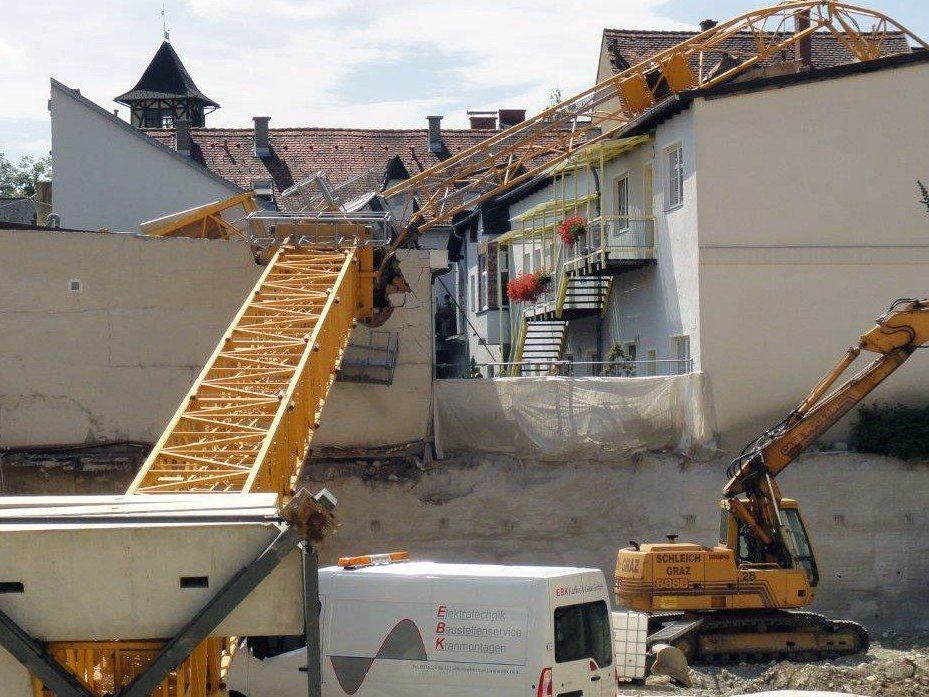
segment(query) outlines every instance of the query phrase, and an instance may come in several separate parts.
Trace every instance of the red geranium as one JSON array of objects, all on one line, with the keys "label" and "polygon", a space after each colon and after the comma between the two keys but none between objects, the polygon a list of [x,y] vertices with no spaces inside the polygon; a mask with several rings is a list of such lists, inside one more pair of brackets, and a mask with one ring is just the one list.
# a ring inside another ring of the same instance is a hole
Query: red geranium
[{"label": "red geranium", "polygon": [[574,216],[565,219],[560,225],[558,232],[564,244],[574,244],[582,235],[586,233],[587,225],[587,221],[584,217],[578,216]]},{"label": "red geranium", "polygon": [[535,273],[523,273],[510,280],[507,285],[507,296],[511,301],[520,302],[531,302],[537,299],[544,291],[546,286],[551,280],[551,275],[544,271],[540,271]]}]

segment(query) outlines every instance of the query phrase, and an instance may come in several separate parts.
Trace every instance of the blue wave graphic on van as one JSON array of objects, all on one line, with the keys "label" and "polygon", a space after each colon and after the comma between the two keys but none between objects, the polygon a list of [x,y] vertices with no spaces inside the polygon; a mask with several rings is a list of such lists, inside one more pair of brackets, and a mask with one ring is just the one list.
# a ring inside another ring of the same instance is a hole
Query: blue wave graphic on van
[{"label": "blue wave graphic on van", "polygon": [[427,656],[423,638],[417,626],[412,620],[404,619],[395,625],[387,635],[374,657],[329,656],[335,675],[343,691],[349,695],[354,695],[361,687],[373,663],[378,659],[395,660],[411,660],[426,661]]}]

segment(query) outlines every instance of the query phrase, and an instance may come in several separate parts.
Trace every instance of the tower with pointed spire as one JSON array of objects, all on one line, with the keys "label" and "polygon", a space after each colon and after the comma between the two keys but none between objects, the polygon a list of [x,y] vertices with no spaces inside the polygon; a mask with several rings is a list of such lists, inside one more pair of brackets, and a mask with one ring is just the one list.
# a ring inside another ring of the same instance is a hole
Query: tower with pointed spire
[{"label": "tower with pointed spire", "polygon": [[204,127],[206,114],[218,108],[219,104],[210,99],[198,89],[170,42],[166,39],[159,48],[136,85],[129,91],[115,98],[116,102],[130,107],[132,125],[141,128],[173,128],[178,121],[185,120],[193,127]]}]

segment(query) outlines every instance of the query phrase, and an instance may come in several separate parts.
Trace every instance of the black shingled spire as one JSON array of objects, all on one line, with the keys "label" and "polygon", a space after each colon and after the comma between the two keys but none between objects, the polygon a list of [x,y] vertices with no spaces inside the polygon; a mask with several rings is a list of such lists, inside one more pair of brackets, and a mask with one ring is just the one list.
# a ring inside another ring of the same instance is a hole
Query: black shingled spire
[{"label": "black shingled spire", "polygon": [[136,85],[133,89],[115,98],[116,102],[130,106],[132,124],[141,128],[171,128],[177,120],[188,119],[195,128],[205,126],[205,114],[220,106],[199,90],[169,41],[165,40],[161,45]]}]

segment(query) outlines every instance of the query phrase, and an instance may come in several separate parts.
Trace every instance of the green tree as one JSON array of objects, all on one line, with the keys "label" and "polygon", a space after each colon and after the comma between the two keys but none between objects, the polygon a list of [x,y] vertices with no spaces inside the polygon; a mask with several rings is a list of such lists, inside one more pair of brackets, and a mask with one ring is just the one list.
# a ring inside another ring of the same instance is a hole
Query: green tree
[{"label": "green tree", "polygon": [[36,181],[50,178],[52,173],[51,158],[47,156],[37,159],[27,156],[21,157],[18,163],[14,164],[2,153],[0,153],[0,196],[9,197],[21,196],[30,197],[34,195],[36,190]]}]

